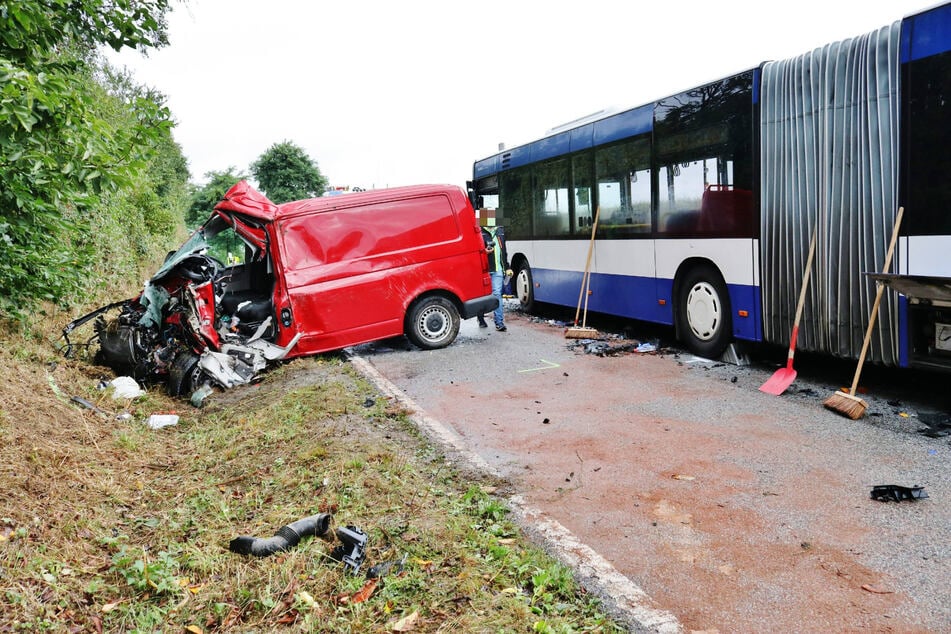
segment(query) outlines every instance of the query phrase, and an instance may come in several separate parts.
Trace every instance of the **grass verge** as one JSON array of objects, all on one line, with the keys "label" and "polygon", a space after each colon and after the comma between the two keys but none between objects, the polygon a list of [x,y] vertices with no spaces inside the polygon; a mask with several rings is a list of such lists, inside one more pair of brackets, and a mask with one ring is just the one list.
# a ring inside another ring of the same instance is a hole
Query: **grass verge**
[{"label": "grass verge", "polygon": [[[106,369],[59,357],[46,342],[9,334],[0,349],[0,508],[5,509],[0,520],[0,631],[212,631],[616,632],[625,631],[607,617],[596,599],[574,583],[571,572],[525,541],[493,492],[499,482],[474,481],[456,471],[409,423],[405,412],[382,396],[339,356],[300,359],[273,370],[258,384],[212,395],[201,410],[168,398],[156,387],[135,401],[116,400],[97,384],[112,377]],[[258,559],[229,552],[229,540],[241,535],[270,537],[282,526],[317,513],[332,513],[335,527],[353,525],[368,534],[365,564],[356,576],[329,556],[335,544],[307,538],[293,549]],[[181,416],[178,425],[154,430],[143,424],[150,414],[173,411]],[[403,562],[374,583],[363,571],[384,562]],[[99,412],[75,403],[75,395],[94,405]]]}]

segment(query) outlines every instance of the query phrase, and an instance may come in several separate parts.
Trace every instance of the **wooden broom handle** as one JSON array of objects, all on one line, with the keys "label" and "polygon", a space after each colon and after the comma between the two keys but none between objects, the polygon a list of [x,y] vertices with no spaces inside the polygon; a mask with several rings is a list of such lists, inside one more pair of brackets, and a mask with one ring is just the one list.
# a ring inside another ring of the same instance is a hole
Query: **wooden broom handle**
[{"label": "wooden broom handle", "polygon": [[[593,245],[597,228],[599,215],[600,205],[596,209],[595,217],[591,235],[585,268],[583,275],[574,324],[577,325],[579,316],[581,312],[582,298],[584,296],[586,287],[588,283],[590,263],[593,250]],[[587,306],[587,302],[585,302],[585,313]]]},{"label": "wooden broom handle", "polygon": [[[582,327],[586,327],[586,320],[588,301],[590,294],[590,270],[586,264],[587,272],[587,276],[586,289],[584,297],[584,308],[582,320]],[[593,245],[599,221],[599,213],[600,207],[598,206],[596,210],[592,234],[592,238],[591,247],[588,251],[593,251]],[[589,255],[589,261],[590,259],[590,253]]]},{"label": "wooden broom handle", "polygon": [[[863,344],[853,381],[850,388],[850,395],[854,396],[857,389],[860,374],[866,355],[868,349],[873,328],[874,328],[881,299],[884,289],[884,284],[880,281],[876,281],[877,290]],[[889,269],[903,214],[903,207],[899,207],[882,271],[882,273],[886,273]]]}]

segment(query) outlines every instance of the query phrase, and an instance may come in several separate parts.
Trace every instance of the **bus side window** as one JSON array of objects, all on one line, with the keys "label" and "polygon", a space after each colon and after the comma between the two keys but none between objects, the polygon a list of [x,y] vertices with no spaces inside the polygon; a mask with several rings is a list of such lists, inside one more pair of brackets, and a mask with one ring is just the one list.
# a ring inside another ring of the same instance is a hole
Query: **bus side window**
[{"label": "bus side window", "polygon": [[596,174],[599,215],[599,235],[606,237],[623,237],[638,234],[645,234],[651,231],[650,210],[651,202],[650,142],[648,136],[644,135],[596,150]]}]

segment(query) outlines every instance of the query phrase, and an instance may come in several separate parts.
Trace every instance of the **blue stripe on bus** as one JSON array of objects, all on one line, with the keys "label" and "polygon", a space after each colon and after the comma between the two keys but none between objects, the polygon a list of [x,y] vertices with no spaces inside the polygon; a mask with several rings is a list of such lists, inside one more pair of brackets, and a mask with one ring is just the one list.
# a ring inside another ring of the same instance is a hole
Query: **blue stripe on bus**
[{"label": "blue stripe on bus", "polygon": [[531,151],[531,145],[523,145],[506,152],[500,154],[500,163],[499,167],[500,171],[528,164],[532,162]]},{"label": "blue stripe on bus", "polygon": [[653,103],[614,115],[598,121],[594,122],[593,143],[598,145],[652,131],[653,115]]},{"label": "blue stripe on bus", "polygon": [[653,103],[625,111],[585,125],[537,140],[476,162],[474,166],[474,178],[477,179],[503,171],[539,161],[546,160],[603,144],[651,132],[653,122]]},{"label": "blue stripe on bus", "polygon": [[561,133],[549,136],[541,139],[530,144],[531,152],[531,159],[533,162],[547,159],[566,154],[570,152],[570,140],[571,136],[569,130]]},{"label": "blue stripe on bus", "polygon": [[474,164],[474,178],[477,179],[497,173],[499,170],[498,165],[499,155],[495,155],[478,161]]},{"label": "blue stripe on bus", "polygon": [[[594,312],[600,312],[628,318],[669,325],[673,324],[672,280],[637,276],[592,273],[587,309]],[[577,308],[583,272],[532,268],[535,297],[536,301]],[[753,285],[727,285],[733,312],[733,336],[739,340],[760,341],[762,337],[759,308],[760,289]],[[745,318],[738,317],[737,310],[746,310],[749,316]],[[665,300],[665,304],[661,305],[659,299]]]},{"label": "blue stripe on bus", "polygon": [[[750,341],[763,341],[761,311],[761,291],[760,287],[748,285],[728,285],[728,292],[730,296],[731,306],[733,314],[732,319],[734,338]],[[748,317],[740,317],[738,311],[745,310]]]},{"label": "blue stripe on bus", "polygon": [[906,18],[902,24],[901,39],[901,63],[906,63],[938,54],[951,50],[951,5],[945,5],[917,15]]},{"label": "blue stripe on bus", "polygon": [[593,137],[594,123],[589,123],[570,130],[570,151],[574,152],[593,147]]}]

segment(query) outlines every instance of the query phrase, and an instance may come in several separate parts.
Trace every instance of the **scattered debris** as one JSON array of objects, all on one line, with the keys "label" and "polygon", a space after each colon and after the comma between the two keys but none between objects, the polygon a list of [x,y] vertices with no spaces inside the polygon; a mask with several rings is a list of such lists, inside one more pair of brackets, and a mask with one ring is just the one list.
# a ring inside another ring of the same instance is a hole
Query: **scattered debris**
[{"label": "scattered debris", "polygon": [[897,485],[874,485],[870,495],[872,499],[885,502],[892,501],[912,500],[928,498],[928,494],[923,489],[923,487],[908,487]]},{"label": "scattered debris", "polygon": [[326,513],[321,513],[294,522],[280,528],[272,538],[258,538],[247,536],[242,536],[232,539],[229,545],[229,550],[238,554],[262,557],[276,553],[289,550],[297,545],[303,538],[314,536],[325,538],[328,534],[332,516]]},{"label": "scattered debris", "polygon": [[404,569],[408,555],[408,553],[405,553],[400,560],[391,560],[377,564],[368,569],[367,574],[367,578],[381,578],[390,573],[391,569],[395,567],[393,574],[398,575],[402,573]]},{"label": "scattered debris", "polygon": [[617,344],[613,344],[609,342],[592,340],[579,340],[578,343],[583,345],[585,354],[594,354],[598,356],[615,356],[625,352],[629,352],[636,349],[639,343],[635,342],[626,342]]},{"label": "scattered debris", "polygon": [[333,550],[330,555],[332,559],[343,562],[347,570],[356,575],[365,558],[365,550],[367,542],[367,535],[358,528],[352,525],[336,528],[336,537],[342,543]]},{"label": "scattered debris", "polygon": [[917,432],[928,437],[935,438],[943,437],[951,435],[951,415],[938,412],[919,412],[918,418],[926,427]]},{"label": "scattered debris", "polygon": [[84,407],[100,415],[107,416],[110,415],[91,402],[86,399],[76,396],[71,397],[71,401]]},{"label": "scattered debris", "polygon": [[118,376],[107,384],[113,388],[112,399],[118,399],[123,398],[134,399],[146,394],[146,391],[141,388],[136,380],[129,376]]},{"label": "scattered debris", "polygon": [[164,427],[177,425],[179,420],[179,416],[175,414],[152,414],[147,420],[146,422],[149,427],[154,430],[160,429]]},{"label": "scattered debris", "polygon": [[205,383],[205,384],[193,392],[190,398],[190,402],[194,407],[198,408],[202,407],[206,398],[213,393],[213,386],[209,383]]}]

